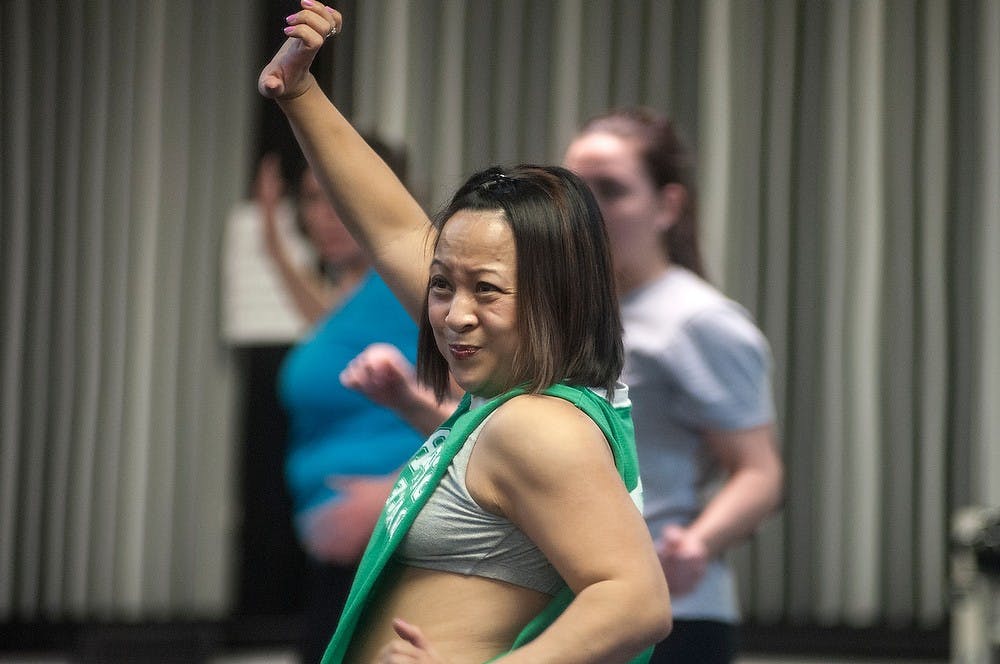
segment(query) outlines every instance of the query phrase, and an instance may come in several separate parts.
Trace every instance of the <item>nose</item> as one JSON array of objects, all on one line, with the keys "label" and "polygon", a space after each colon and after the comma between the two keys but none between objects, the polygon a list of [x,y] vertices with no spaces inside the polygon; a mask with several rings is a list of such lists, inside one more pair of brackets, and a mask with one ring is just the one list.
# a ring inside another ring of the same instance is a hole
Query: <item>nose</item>
[{"label": "nose", "polygon": [[474,298],[456,293],[451,300],[448,311],[445,317],[445,323],[453,330],[459,331],[471,328],[476,324],[476,319],[474,303]]}]

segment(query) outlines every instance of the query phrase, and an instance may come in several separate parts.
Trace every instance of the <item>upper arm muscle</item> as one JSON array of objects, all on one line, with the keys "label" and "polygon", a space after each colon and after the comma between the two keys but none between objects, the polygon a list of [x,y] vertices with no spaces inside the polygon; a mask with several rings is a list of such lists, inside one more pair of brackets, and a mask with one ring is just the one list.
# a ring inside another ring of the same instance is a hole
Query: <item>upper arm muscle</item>
[{"label": "upper arm muscle", "polygon": [[[500,408],[487,426],[471,458],[466,482],[473,497],[485,507],[513,521],[540,549],[575,592],[592,583],[643,571],[652,551],[648,532],[616,469],[611,451],[601,431],[586,415],[564,400],[534,395],[515,398]],[[652,555],[654,574],[660,570]]]}]

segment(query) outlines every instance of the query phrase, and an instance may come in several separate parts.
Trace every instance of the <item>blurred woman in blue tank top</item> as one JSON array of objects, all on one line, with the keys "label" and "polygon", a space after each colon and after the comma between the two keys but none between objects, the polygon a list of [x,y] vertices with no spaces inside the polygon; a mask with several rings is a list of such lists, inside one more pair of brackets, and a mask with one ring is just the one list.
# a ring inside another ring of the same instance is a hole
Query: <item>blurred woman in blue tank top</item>
[{"label": "blurred woman in blue tank top", "polygon": [[[423,435],[394,412],[341,384],[340,375],[350,360],[374,343],[390,344],[412,362],[416,357],[417,327],[372,267],[363,252],[342,224],[310,169],[301,176],[297,199],[299,222],[316,250],[320,269],[303,270],[291,257],[278,232],[275,212],[282,187],[276,162],[264,162],[258,175],[257,201],[263,211],[265,245],[282,278],[286,290],[300,312],[313,326],[283,360],[278,380],[278,396],[289,417],[290,427],[284,472],[293,502],[296,534],[310,559],[306,582],[307,592],[302,661],[318,661],[335,627],[360,557],[377,515],[369,512],[372,501],[358,500],[354,493],[372,490],[365,480],[394,473],[423,441]],[[375,138],[366,138],[401,177],[406,157]]]}]

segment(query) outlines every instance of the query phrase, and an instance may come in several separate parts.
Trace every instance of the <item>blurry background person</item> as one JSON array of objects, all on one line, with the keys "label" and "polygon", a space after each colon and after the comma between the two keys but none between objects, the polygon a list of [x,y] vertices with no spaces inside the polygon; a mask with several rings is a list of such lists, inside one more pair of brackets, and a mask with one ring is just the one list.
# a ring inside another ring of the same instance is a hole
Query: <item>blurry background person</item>
[{"label": "blurry background person", "polygon": [[[279,397],[291,423],[284,472],[293,503],[296,534],[310,557],[306,579],[306,619],[302,658],[309,663],[319,660],[335,626],[354,575],[356,561],[365,547],[382,503],[356,499],[370,485],[358,478],[382,477],[395,471],[421,445],[423,435],[390,410],[341,385],[339,376],[350,360],[375,341],[390,344],[411,361],[416,357],[417,328],[371,265],[340,221],[309,168],[301,176],[296,203],[301,223],[318,255],[318,269],[308,269],[296,263],[278,231],[276,214],[281,189],[279,169],[273,161],[264,160],[257,188],[268,252],[297,308],[314,326],[283,360],[278,381]],[[405,174],[405,157],[370,135],[367,140],[402,178]]]},{"label": "blurry background person", "polygon": [[644,515],[657,547],[672,596],[674,631],[657,646],[652,662],[706,664],[732,661],[736,651],[737,597],[732,571],[722,557],[727,548],[749,535],[780,505],[784,470],[776,448],[769,345],[745,310],[704,280],[698,244],[691,157],[668,119],[648,109],[631,108],[611,112],[588,121],[566,151],[564,164],[587,181],[599,202],[608,230],[622,312],[626,358],[622,381],[629,385],[644,494]]}]

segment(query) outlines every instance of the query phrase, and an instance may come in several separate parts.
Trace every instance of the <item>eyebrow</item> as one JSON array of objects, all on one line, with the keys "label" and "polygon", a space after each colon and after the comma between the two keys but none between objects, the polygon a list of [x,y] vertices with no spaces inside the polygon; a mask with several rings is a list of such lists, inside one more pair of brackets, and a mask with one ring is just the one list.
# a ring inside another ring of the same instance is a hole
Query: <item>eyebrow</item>
[{"label": "eyebrow", "polygon": [[[472,275],[480,276],[484,274],[488,274],[493,275],[499,278],[508,278],[506,274],[500,273],[497,269],[489,267],[481,267],[472,271]],[[433,258],[429,267],[437,267],[443,270],[450,271],[454,270],[438,258]]]}]

